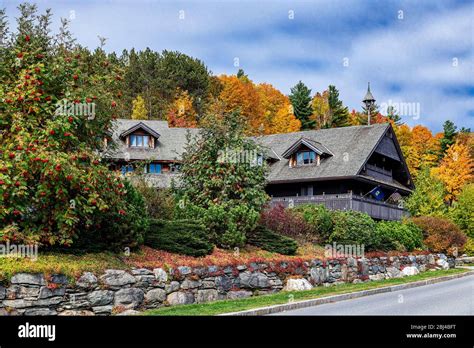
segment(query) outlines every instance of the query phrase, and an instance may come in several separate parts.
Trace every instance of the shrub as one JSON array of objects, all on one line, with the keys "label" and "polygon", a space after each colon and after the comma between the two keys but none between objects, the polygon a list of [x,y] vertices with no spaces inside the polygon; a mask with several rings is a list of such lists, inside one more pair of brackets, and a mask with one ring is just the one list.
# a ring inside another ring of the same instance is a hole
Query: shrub
[{"label": "shrub", "polygon": [[320,242],[328,242],[328,241],[333,229],[333,222],[331,216],[331,212],[323,205],[307,204],[297,206],[293,209],[296,213],[300,214],[303,218],[311,227],[317,235]]},{"label": "shrub", "polygon": [[474,256],[474,238],[468,237],[467,236],[467,241],[463,248],[463,252],[469,256]]},{"label": "shrub", "polygon": [[330,243],[334,242],[342,244],[364,244],[366,250],[374,249],[378,243],[374,240],[376,224],[372,218],[368,214],[355,211],[334,211],[332,214],[333,230],[329,238]]},{"label": "shrub", "polygon": [[452,252],[454,248],[462,249],[462,248],[466,242],[466,236],[459,228],[456,224],[445,218],[423,216],[425,217],[418,217],[412,218],[413,223],[417,225],[423,231],[424,243],[431,251],[438,252]]},{"label": "shrub", "polygon": [[212,252],[214,246],[208,241],[207,231],[204,226],[193,221],[185,220],[164,221],[164,220],[152,219],[146,237],[145,244],[153,248],[196,257],[208,255]]},{"label": "shrub", "polygon": [[372,239],[378,244],[373,246],[374,248],[387,251],[393,250],[402,251],[411,251],[416,248],[422,248],[423,236],[421,229],[411,222],[404,223],[396,221],[382,221],[377,223],[375,231],[375,238]]},{"label": "shrub", "polygon": [[264,226],[260,225],[254,230],[250,233],[247,238],[247,242],[252,245],[256,246],[268,251],[286,255],[294,255],[298,248],[296,241],[288,237],[277,234],[272,231]]},{"label": "shrub", "polygon": [[295,239],[302,242],[312,241],[317,239],[317,229],[310,225],[304,218],[302,214],[298,213],[293,209],[285,209],[282,205],[278,205],[270,209],[265,210],[261,215],[260,223],[275,233]]},{"label": "shrub", "polygon": [[139,179],[133,182],[136,188],[144,198],[147,212],[150,218],[153,218],[167,220],[172,220],[174,216],[174,212],[175,202],[172,193],[170,189],[160,189],[153,187],[149,186],[143,178],[136,178]]}]

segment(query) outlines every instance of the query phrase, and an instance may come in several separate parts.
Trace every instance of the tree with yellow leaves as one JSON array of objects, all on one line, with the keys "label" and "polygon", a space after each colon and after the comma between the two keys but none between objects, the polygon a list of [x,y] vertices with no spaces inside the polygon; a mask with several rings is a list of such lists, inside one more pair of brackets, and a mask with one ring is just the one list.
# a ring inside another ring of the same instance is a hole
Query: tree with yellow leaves
[{"label": "tree with yellow leaves", "polygon": [[329,108],[328,95],[329,93],[327,89],[322,93],[316,93],[312,100],[312,107],[313,113],[311,119],[315,121],[315,129],[328,128],[331,122],[331,116]]},{"label": "tree with yellow leaves", "polygon": [[457,199],[464,185],[473,182],[474,178],[474,161],[470,156],[468,147],[460,142],[458,141],[447,149],[445,156],[438,167],[432,169],[433,174],[441,180],[445,185],[447,193],[445,199],[450,202]]},{"label": "tree with yellow leaves", "polygon": [[148,119],[148,112],[146,108],[144,99],[139,94],[132,102],[132,113],[131,118],[135,120],[139,120]]},{"label": "tree with yellow leaves", "polygon": [[168,123],[170,127],[178,127],[193,128],[197,127],[198,123],[198,116],[193,106],[193,98],[189,95],[187,91],[183,91],[177,90],[177,97],[171,105],[167,115]]},{"label": "tree with yellow leaves", "polygon": [[293,113],[293,107],[289,102],[288,104],[279,109],[272,121],[270,131],[268,134],[283,133],[295,132],[301,130],[301,121],[297,119]]}]

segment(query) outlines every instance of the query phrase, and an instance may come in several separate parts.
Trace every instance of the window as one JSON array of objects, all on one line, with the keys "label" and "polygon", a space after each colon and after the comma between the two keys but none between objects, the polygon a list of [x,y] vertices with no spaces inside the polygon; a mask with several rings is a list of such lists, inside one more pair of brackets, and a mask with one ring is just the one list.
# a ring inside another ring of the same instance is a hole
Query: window
[{"label": "window", "polygon": [[122,175],[125,175],[126,173],[133,172],[134,169],[132,165],[123,165],[121,168]]},{"label": "window", "polygon": [[148,147],[149,145],[149,136],[147,135],[130,135],[129,144],[130,147]]},{"label": "window", "polygon": [[148,164],[146,169],[146,173],[153,174],[160,174],[161,172],[161,164],[151,163],[152,164]]},{"label": "window", "polygon": [[297,165],[306,165],[314,163],[316,159],[316,153],[312,151],[302,151],[297,153]]}]

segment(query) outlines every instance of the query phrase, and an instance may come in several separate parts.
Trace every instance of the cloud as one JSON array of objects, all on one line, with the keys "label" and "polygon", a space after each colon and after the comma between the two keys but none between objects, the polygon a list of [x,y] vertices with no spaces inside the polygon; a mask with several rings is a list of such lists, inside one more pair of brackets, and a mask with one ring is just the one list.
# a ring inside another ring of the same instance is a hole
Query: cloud
[{"label": "cloud", "polygon": [[[255,82],[269,82],[286,94],[301,79],[315,92],[324,90],[330,84],[336,85],[345,104],[352,109],[360,109],[367,82],[371,80],[372,90],[379,104],[392,100],[419,103],[421,110],[420,118],[415,120],[410,115],[403,119],[410,125],[420,123],[440,132],[443,121],[449,118],[461,126],[474,127],[473,83],[474,69],[474,30],[473,26],[474,5],[469,1],[446,0],[442,2],[423,1],[351,1],[347,0],[323,1],[217,1],[213,0],[175,1],[57,1],[39,2],[40,8],[52,7],[54,15],[66,17],[74,11],[71,27],[81,44],[92,48],[98,45],[97,34],[108,38],[106,49],[119,52],[124,49],[149,47],[156,50],[178,50],[203,60],[215,74],[233,74],[241,66]],[[6,0],[7,12],[13,19],[17,2]],[[55,16],[55,26],[60,22]],[[343,66],[344,58],[349,65]],[[240,66],[235,66],[237,57]]]}]

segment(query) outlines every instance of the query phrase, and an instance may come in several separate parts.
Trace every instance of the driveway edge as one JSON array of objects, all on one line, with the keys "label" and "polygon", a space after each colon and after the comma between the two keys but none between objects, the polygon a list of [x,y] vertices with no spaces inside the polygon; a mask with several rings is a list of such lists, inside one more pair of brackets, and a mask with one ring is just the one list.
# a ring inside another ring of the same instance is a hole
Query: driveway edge
[{"label": "driveway edge", "polygon": [[423,280],[405,284],[401,284],[354,292],[323,297],[307,300],[258,308],[244,311],[219,314],[221,316],[252,316],[265,315],[303,308],[315,306],[317,305],[346,300],[383,293],[391,292],[438,283],[471,275],[474,275],[474,270],[462,273]]}]

